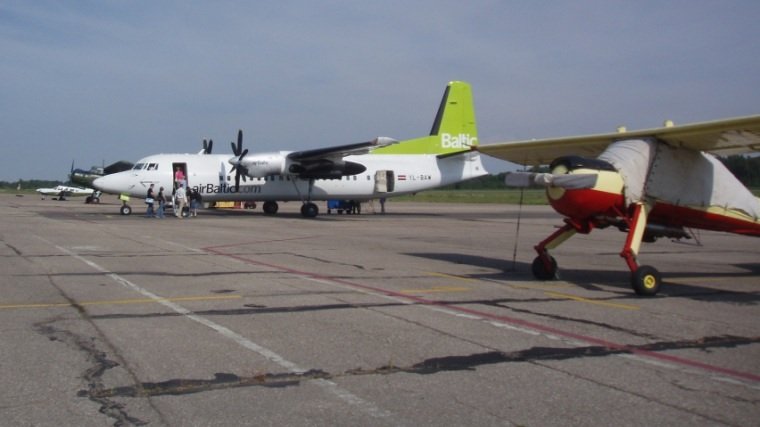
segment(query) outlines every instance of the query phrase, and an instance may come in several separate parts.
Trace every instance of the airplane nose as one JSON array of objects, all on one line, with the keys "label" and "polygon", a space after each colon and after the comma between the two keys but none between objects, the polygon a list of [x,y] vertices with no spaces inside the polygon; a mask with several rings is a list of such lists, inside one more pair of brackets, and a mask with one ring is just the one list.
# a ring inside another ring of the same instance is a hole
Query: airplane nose
[{"label": "airplane nose", "polygon": [[117,174],[109,175],[97,178],[92,182],[92,186],[96,189],[102,192],[107,193],[116,194],[120,193],[120,189],[117,188],[117,179],[115,179]]}]

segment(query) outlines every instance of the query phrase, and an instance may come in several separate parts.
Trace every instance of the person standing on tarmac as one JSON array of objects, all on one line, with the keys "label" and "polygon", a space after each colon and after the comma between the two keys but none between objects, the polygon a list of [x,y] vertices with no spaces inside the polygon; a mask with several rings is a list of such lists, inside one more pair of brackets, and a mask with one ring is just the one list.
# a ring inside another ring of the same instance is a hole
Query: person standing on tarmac
[{"label": "person standing on tarmac", "polygon": [[189,194],[190,206],[190,216],[197,217],[197,211],[198,207],[202,202],[202,197],[198,191],[195,187],[190,190]]},{"label": "person standing on tarmac", "polygon": [[160,187],[159,191],[157,195],[158,209],[157,207],[156,216],[158,218],[165,218],[164,212],[165,208],[165,206],[164,187]]}]

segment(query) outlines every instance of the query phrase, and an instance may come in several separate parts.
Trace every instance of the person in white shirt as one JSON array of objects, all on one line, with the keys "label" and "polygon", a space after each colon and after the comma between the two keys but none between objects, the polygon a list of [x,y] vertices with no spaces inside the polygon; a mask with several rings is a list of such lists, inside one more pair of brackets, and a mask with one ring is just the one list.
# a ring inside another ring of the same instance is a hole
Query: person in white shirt
[{"label": "person in white shirt", "polygon": [[175,203],[174,210],[175,216],[181,219],[183,218],[182,212],[184,207],[186,204],[186,192],[183,184],[180,184],[176,191],[175,196]]}]

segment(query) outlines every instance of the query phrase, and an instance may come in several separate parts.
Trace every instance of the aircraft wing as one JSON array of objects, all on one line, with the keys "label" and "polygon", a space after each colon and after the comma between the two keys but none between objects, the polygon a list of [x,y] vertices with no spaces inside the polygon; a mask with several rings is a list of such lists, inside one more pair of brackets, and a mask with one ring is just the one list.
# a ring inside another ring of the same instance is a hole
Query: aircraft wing
[{"label": "aircraft wing", "polygon": [[656,138],[672,146],[708,152],[720,155],[740,154],[760,151],[760,115],[751,116],[644,130],[630,131],[574,137],[508,142],[478,146],[479,151],[488,155],[520,164],[538,165],[547,164],[559,157],[567,155],[577,155],[587,157],[597,157],[611,143],[622,140],[645,138]]},{"label": "aircraft wing", "polygon": [[57,190],[52,188],[39,188],[35,191],[43,195],[56,195],[60,194],[61,190]]},{"label": "aircraft wing", "polygon": [[288,153],[288,158],[292,160],[301,162],[306,161],[314,161],[324,159],[331,159],[342,158],[351,155],[356,155],[365,154],[376,148],[387,146],[399,142],[391,138],[383,137],[379,137],[371,141],[324,148],[294,152]]}]

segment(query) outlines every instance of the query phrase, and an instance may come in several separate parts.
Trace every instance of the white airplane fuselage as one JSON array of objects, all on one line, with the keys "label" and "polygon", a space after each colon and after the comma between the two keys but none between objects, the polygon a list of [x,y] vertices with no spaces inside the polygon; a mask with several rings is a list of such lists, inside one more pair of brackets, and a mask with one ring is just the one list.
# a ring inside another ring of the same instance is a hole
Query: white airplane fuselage
[{"label": "white airplane fuselage", "polygon": [[[178,165],[185,171],[188,189],[198,189],[204,202],[223,201],[282,201],[343,199],[364,200],[408,194],[451,184],[486,175],[479,153],[471,152],[446,158],[439,158],[435,155],[371,154],[348,156],[343,160],[359,163],[366,167],[366,171],[356,175],[345,176],[340,179],[315,179],[309,196],[309,180],[296,178],[293,174],[279,174],[241,180],[239,188],[235,187],[235,175],[230,166],[231,155],[199,154],[159,154],[146,157],[138,161],[133,169],[109,175],[96,179],[93,185],[101,191],[114,194],[125,194],[133,197],[144,198],[150,185],[154,183],[154,192],[162,186],[168,197],[174,187],[174,171]],[[378,182],[383,176],[389,181],[384,185]]]}]

